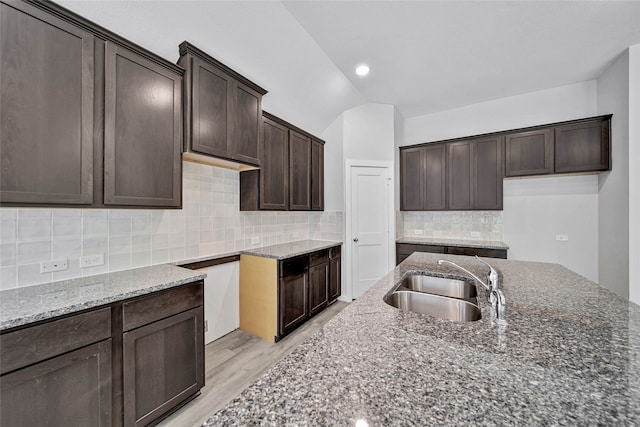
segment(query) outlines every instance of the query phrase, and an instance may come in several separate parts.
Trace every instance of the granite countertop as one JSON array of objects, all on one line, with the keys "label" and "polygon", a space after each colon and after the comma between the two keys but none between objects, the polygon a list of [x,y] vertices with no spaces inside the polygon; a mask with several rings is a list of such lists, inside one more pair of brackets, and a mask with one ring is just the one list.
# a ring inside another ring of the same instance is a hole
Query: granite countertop
[{"label": "granite countertop", "polygon": [[430,237],[404,237],[396,240],[396,243],[419,244],[434,245],[451,246],[468,247],[492,249],[509,249],[508,245],[501,241],[493,240],[463,239],[454,239]]},{"label": "granite countertop", "polygon": [[247,249],[240,251],[241,254],[244,254],[277,259],[280,260],[332,247],[341,245],[343,242],[335,241],[305,240],[263,247]]},{"label": "granite countertop", "polygon": [[243,392],[209,420],[205,425],[352,425],[363,419],[371,426],[403,425],[640,425],[640,307],[560,265],[492,259],[491,263],[499,270],[507,303],[507,327],[491,323],[490,309],[484,297],[479,298],[483,318],[476,322],[458,323],[398,310],[384,303],[382,299],[408,271],[427,271],[446,276],[461,276],[459,271],[450,266],[436,264],[439,258],[452,260],[480,275],[486,275],[486,268],[471,257],[423,253],[414,253]]},{"label": "granite countertop", "polygon": [[0,330],[3,330],[79,311],[112,303],[173,287],[205,278],[206,274],[167,264],[159,265],[116,272],[44,284],[5,290],[0,292]]}]

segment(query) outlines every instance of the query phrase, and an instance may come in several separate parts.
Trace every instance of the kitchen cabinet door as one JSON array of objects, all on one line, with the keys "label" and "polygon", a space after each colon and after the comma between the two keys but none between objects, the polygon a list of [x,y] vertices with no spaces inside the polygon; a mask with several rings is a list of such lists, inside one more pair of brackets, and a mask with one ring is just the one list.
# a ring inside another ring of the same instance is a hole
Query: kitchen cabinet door
[{"label": "kitchen cabinet door", "polygon": [[14,1],[9,3],[0,2],[0,150],[2,157],[0,172],[0,203],[90,205],[93,201],[93,148],[94,76],[94,38],[92,34],[69,23],[23,2]]},{"label": "kitchen cabinet door", "polygon": [[448,171],[447,181],[448,187],[447,194],[450,210],[466,210],[473,209],[474,205],[474,188],[473,184],[474,170],[474,145],[473,141],[466,140],[464,141],[447,143]]},{"label": "kitchen cabinet door", "polygon": [[182,136],[181,93],[182,77],[174,72],[125,48],[107,42],[105,48],[105,85],[104,200],[105,205],[116,205],[181,207],[181,146]]},{"label": "kitchen cabinet door", "polygon": [[265,117],[263,124],[263,137],[261,141],[261,159],[262,167],[259,172],[260,186],[260,192],[259,196],[260,204],[260,209],[269,210],[284,210],[288,209],[289,195],[289,130],[284,126],[272,120]]},{"label": "kitchen cabinet door", "polygon": [[309,255],[309,314],[311,317],[326,307],[328,301],[329,269],[329,250],[322,250]]},{"label": "kitchen cabinet door", "polygon": [[419,148],[400,149],[400,196],[401,210],[424,210],[425,182],[425,177],[426,173],[424,159],[425,155],[425,151],[423,147],[417,147]]},{"label": "kitchen cabinet door", "polygon": [[145,426],[197,392],[204,384],[204,356],[203,307],[200,306],[124,333],[123,340],[124,424],[128,426]]},{"label": "kitchen cabinet door", "polygon": [[259,149],[261,136],[262,112],[262,94],[246,85],[239,82],[235,81],[234,86],[232,105],[233,105],[233,127],[232,140],[230,145],[231,157],[235,160],[254,165],[261,165],[259,157]]},{"label": "kitchen cabinet door", "polygon": [[473,208],[481,210],[501,210],[503,207],[503,167],[504,136],[492,136],[474,141],[473,163]]},{"label": "kitchen cabinet door", "polygon": [[233,89],[234,80],[217,68],[195,56],[191,64],[192,98],[191,109],[192,113],[191,122],[191,149],[195,152],[215,156],[228,157],[231,134],[231,130],[229,125],[232,108],[230,94]]},{"label": "kitchen cabinet door", "polygon": [[435,144],[431,146],[424,147],[424,199],[423,210],[445,210],[447,205],[446,188],[446,146],[443,144]]},{"label": "kitchen cabinet door", "polygon": [[610,127],[610,116],[604,119],[600,118],[562,126],[555,126],[555,173],[561,173],[595,171],[601,171],[610,170],[611,166]]},{"label": "kitchen cabinet door", "polygon": [[311,210],[311,199],[310,195],[311,179],[310,163],[311,161],[311,138],[293,130],[289,130],[289,210]]},{"label": "kitchen cabinet door", "polygon": [[339,246],[330,249],[329,272],[329,303],[335,301],[341,294],[341,249]]},{"label": "kitchen cabinet door", "polygon": [[300,324],[304,322],[308,315],[308,304],[307,300],[308,286],[308,256],[301,256],[283,261],[281,266],[282,274],[279,285],[279,310],[280,314],[279,331],[279,336],[282,336],[296,328]]},{"label": "kitchen cabinet door", "polygon": [[554,136],[553,129],[547,128],[521,132],[506,135],[505,144],[505,175],[508,177],[547,174],[553,173],[554,141]]},{"label": "kitchen cabinet door", "polygon": [[112,353],[111,338],[61,355],[2,376],[0,380],[1,395],[0,404],[0,425],[20,427],[44,425],[61,426],[112,426]]},{"label": "kitchen cabinet door", "polygon": [[324,210],[324,143],[316,140],[312,140],[311,149],[311,210],[320,211]]}]

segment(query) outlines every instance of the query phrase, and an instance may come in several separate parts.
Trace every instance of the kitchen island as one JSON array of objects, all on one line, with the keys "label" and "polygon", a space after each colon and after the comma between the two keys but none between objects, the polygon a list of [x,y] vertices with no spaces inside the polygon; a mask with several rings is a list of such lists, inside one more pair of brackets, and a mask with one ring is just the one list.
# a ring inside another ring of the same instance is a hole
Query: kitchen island
[{"label": "kitchen island", "polygon": [[475,322],[457,323],[399,310],[384,303],[383,298],[409,271],[427,271],[447,277],[463,277],[464,273],[449,266],[436,264],[438,259],[450,259],[484,278],[487,269],[472,257],[422,253],[414,253],[293,352],[207,421],[206,425],[354,425],[361,419],[371,426],[390,425],[640,425],[640,307],[560,265],[492,259],[491,264],[499,271],[507,304],[508,327],[492,324],[489,306],[483,296],[478,298],[483,317]]}]

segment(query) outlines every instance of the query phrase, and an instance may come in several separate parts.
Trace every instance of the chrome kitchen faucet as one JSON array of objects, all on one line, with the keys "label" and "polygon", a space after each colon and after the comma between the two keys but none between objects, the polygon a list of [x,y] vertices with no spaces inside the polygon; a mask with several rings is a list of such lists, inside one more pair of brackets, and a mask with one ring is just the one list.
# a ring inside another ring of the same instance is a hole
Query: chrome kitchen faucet
[{"label": "chrome kitchen faucet", "polygon": [[468,270],[453,262],[446,260],[438,259],[438,265],[449,264],[461,270],[469,275],[482,285],[485,289],[487,300],[491,305],[493,314],[497,324],[502,325],[506,325],[506,301],[503,293],[499,287],[499,279],[497,271],[489,264],[481,259],[476,254],[475,258],[490,268],[490,269],[487,275],[487,283]]}]

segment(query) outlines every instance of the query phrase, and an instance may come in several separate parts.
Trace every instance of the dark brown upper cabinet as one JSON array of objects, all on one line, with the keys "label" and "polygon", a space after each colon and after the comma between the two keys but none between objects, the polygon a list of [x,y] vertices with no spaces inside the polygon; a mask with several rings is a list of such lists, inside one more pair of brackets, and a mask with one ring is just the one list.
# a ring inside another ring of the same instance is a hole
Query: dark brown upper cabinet
[{"label": "dark brown upper cabinet", "polygon": [[555,173],[562,173],[594,171],[605,171],[611,169],[611,160],[610,131],[611,115],[601,118],[581,121],[555,127]]},{"label": "dark brown upper cabinet", "polygon": [[182,131],[181,98],[182,82],[181,76],[125,48],[107,42],[105,50],[105,123],[104,146],[104,205],[180,207],[181,203],[181,154]]},{"label": "dark brown upper cabinet", "polygon": [[0,66],[1,86],[0,107],[1,151],[0,201],[4,203],[37,204],[48,204],[52,203],[90,205],[93,201],[93,149],[94,75],[94,38],[93,34],[23,2],[0,3]]},{"label": "dark brown upper cabinet", "polygon": [[473,209],[486,210],[503,210],[503,187],[504,165],[503,153],[504,151],[504,136],[498,135],[474,140],[473,167]]},{"label": "dark brown upper cabinet", "polygon": [[[597,117],[589,118],[449,140],[402,147],[400,149],[400,210],[501,210],[503,206],[503,178],[533,175],[594,172],[611,170],[611,114]],[[442,197],[440,189],[444,182],[443,174],[446,176],[446,198]],[[446,147],[446,162],[443,158],[437,147]]]},{"label": "dark brown upper cabinet", "polygon": [[263,130],[264,134],[261,142],[262,166],[259,173],[260,185],[260,209],[269,210],[284,210],[288,209],[289,187],[289,129],[275,121],[265,117],[263,125]]},{"label": "dark brown upper cabinet", "polygon": [[310,189],[311,187],[311,175],[310,171],[311,161],[311,138],[295,131],[291,129],[290,133],[289,154],[289,168],[290,172],[289,177],[289,210],[311,210],[311,205]]},{"label": "dark brown upper cabinet", "polygon": [[1,173],[0,204],[13,206],[145,207],[174,208],[181,206],[182,84],[182,68],[51,2],[29,1],[0,2],[0,69],[1,81],[0,113],[2,164]]},{"label": "dark brown upper cabinet", "polygon": [[542,129],[507,134],[505,138],[505,176],[509,177],[516,176],[536,175],[553,173],[554,169],[553,161],[554,149],[554,134],[553,129]]},{"label": "dark brown upper cabinet", "polygon": [[464,210],[473,209],[474,203],[473,184],[474,168],[475,164],[474,159],[474,145],[473,141],[460,141],[447,144],[447,154],[448,174],[447,178],[448,196],[448,209],[453,210]]},{"label": "dark brown upper cabinet", "polygon": [[260,158],[262,165],[259,170],[241,171],[240,176],[240,210],[324,210],[324,141],[267,112],[263,112],[263,122],[260,146]]},{"label": "dark brown upper cabinet", "polygon": [[185,126],[184,159],[216,164],[215,159],[208,160],[207,156],[240,163],[237,168],[243,171],[242,165],[261,166],[259,149],[261,136],[262,116],[262,96],[268,92],[186,41],[180,44],[180,57],[178,64],[186,69],[184,82],[185,92]]},{"label": "dark brown upper cabinet", "polygon": [[404,149],[400,151],[401,187],[401,210],[439,210],[446,209],[446,144],[434,144],[415,148]]},{"label": "dark brown upper cabinet", "polygon": [[312,139],[311,152],[311,210],[322,211],[324,210],[324,143],[315,139]]}]

